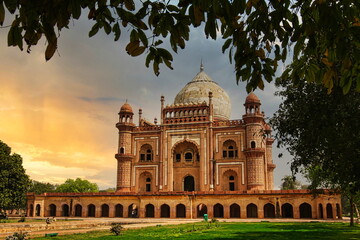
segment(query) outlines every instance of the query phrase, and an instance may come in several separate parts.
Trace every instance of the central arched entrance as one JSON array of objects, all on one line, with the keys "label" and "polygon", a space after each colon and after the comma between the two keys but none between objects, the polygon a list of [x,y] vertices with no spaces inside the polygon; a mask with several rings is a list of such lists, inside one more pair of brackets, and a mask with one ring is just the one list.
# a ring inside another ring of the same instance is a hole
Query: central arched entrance
[{"label": "central arched entrance", "polygon": [[184,185],[183,187],[184,191],[195,191],[195,181],[193,176],[189,175],[190,176],[186,176],[184,179]]},{"label": "central arched entrance", "polygon": [[171,151],[171,156],[173,159],[173,168],[177,171],[173,171],[173,191],[196,191],[200,189],[200,187],[198,179],[200,179],[200,158],[201,158],[199,150],[197,143],[190,140],[182,140],[174,144]]}]

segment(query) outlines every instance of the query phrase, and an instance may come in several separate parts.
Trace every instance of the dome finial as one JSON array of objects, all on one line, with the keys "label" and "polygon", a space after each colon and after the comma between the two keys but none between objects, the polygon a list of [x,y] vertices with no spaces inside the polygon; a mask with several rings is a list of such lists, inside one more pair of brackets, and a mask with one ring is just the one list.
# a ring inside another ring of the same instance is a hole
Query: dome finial
[{"label": "dome finial", "polygon": [[204,67],[202,62],[202,58],[201,58],[200,71],[201,73],[204,69]]}]

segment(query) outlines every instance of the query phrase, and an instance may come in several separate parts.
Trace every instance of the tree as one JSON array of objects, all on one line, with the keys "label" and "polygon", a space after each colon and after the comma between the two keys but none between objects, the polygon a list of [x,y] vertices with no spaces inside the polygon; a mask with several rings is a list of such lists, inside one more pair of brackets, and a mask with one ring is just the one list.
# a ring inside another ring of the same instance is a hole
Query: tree
[{"label": "tree", "polygon": [[[308,178],[311,182],[310,189],[323,188],[332,188],[341,192],[349,197],[351,206],[353,206],[354,198],[360,191],[360,117],[360,94],[355,91],[351,91],[348,95],[343,95],[342,90],[338,87],[334,87],[332,94],[327,94],[327,90],[320,86],[312,83],[302,83],[299,87],[295,87],[290,81],[279,82],[280,86],[284,87],[284,90],[278,93],[284,100],[271,121],[276,133],[275,137],[278,141],[278,146],[286,147],[292,156],[291,168],[294,174],[301,171],[306,173]],[[353,208],[351,208],[351,216],[353,216]],[[351,221],[353,225],[353,217]]]},{"label": "tree", "polygon": [[301,187],[301,183],[298,181],[297,181],[295,177],[289,175],[285,175],[281,180],[282,181],[281,188],[283,190],[300,189]]},{"label": "tree", "polygon": [[87,180],[83,180],[79,178],[75,179],[77,180],[69,179],[68,179],[64,182],[66,183],[61,184],[56,188],[56,192],[70,192],[74,193],[93,192],[97,192],[100,190],[99,189],[96,183],[92,183]]},{"label": "tree", "polygon": [[28,190],[28,192],[34,192],[36,194],[40,194],[48,192],[55,192],[57,186],[50,183],[46,183],[33,180],[32,180]]},{"label": "tree", "polygon": [[247,91],[264,88],[264,80],[271,83],[279,64],[292,56],[292,62],[283,73],[282,78],[291,78],[296,85],[299,81],[315,82],[323,85],[331,92],[334,86],[340,86],[346,94],[355,82],[356,91],[360,91],[360,10],[360,2],[356,0],[299,0],[295,1],[287,0],[200,0],[196,1],[180,0],[176,6],[173,1],[157,0],[134,1],[134,0],[49,0],[44,1],[0,0],[0,26],[4,23],[5,15],[11,15],[8,36],[8,46],[17,46],[22,50],[27,44],[27,53],[42,37],[46,37],[47,45],[44,59],[49,60],[57,50],[57,43],[61,30],[68,27],[86,11],[88,18],[95,23],[89,33],[89,37],[94,36],[101,28],[107,34],[114,34],[114,40],[118,41],[123,30],[130,32],[129,42],[125,49],[130,56],[137,56],[143,54],[147,55],[145,64],[148,68],[152,61],[154,73],[159,74],[159,64],[163,64],[172,69],[173,56],[168,50],[175,52],[180,48],[185,48],[186,42],[190,40],[190,28],[202,27],[207,38],[216,39],[221,36],[224,41],[222,52],[228,51],[230,63],[235,62],[236,81],[247,82]]},{"label": "tree", "polygon": [[15,153],[11,154],[11,149],[8,145],[1,141],[0,142],[0,210],[6,210],[24,208],[26,201],[26,195],[27,189],[30,183],[28,175],[26,175],[25,170],[22,165],[22,160],[21,156]]}]

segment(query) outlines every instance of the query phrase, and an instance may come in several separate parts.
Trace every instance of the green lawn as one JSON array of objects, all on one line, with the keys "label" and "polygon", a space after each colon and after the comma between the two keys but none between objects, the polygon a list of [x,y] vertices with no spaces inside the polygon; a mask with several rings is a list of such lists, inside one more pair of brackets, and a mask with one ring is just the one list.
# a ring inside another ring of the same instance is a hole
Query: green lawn
[{"label": "green lawn", "polygon": [[[261,240],[289,240],[312,239],[336,240],[355,239],[360,239],[360,226],[350,227],[348,223],[265,223],[221,223],[202,223],[152,227],[133,230],[124,230],[120,236],[116,236],[108,232],[93,232],[85,234],[77,234],[54,237],[50,239],[58,239],[64,240],[71,239],[118,239],[135,240],[182,239],[186,240],[199,239],[224,239],[228,240],[232,239]],[[43,237],[35,239],[49,239]]]}]

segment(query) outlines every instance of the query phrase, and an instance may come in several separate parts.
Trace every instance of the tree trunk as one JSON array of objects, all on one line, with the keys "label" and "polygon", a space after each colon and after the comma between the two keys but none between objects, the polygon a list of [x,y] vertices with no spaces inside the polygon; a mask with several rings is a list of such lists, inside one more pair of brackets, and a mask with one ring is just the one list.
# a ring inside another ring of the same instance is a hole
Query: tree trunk
[{"label": "tree trunk", "polygon": [[350,226],[353,227],[354,225],[354,206],[353,195],[350,195],[350,200],[349,198],[350,202]]}]

